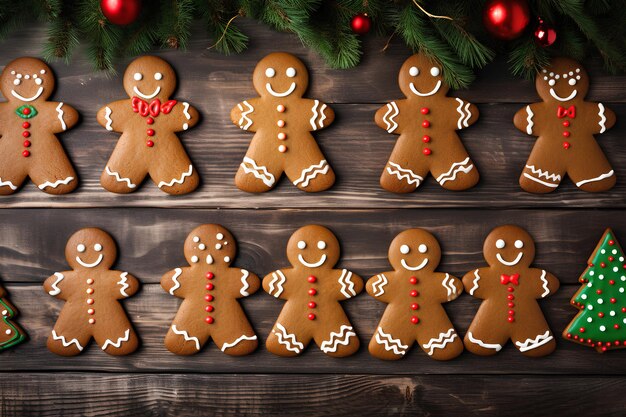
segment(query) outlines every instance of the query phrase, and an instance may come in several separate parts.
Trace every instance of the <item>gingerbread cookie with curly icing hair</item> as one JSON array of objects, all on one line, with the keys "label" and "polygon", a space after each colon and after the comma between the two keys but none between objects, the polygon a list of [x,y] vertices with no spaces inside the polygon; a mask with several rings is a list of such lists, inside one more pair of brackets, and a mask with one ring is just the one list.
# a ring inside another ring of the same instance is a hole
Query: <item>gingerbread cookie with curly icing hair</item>
[{"label": "gingerbread cookie with curly icing hair", "polygon": [[468,330],[464,340],[466,349],[475,354],[488,356],[498,353],[510,338],[518,350],[525,355],[535,357],[547,355],[555,349],[556,342],[537,301],[555,293],[559,287],[559,280],[547,271],[530,267],[535,255],[535,246],[532,237],[522,228],[512,225],[496,227],[487,237],[484,243],[483,254],[489,266],[479,268],[467,273],[463,278],[465,289],[472,296],[483,300]]},{"label": "gingerbread cookie with curly icing hair", "polygon": [[55,77],[51,70],[44,62],[35,58],[23,57],[15,60],[6,65],[0,77],[0,89],[8,101],[0,104],[0,195],[12,194],[22,185],[26,178],[30,177],[40,190],[50,194],[64,194],[72,191],[78,186],[78,177],[61,144],[55,134],[63,132],[73,127],[78,121],[79,117],[76,110],[63,102],[48,101],[55,87]]},{"label": "gingerbread cookie with curly icing hair", "polygon": [[514,123],[519,130],[537,138],[536,142],[520,177],[519,183],[524,190],[533,193],[547,193],[555,190],[567,174],[581,190],[591,192],[606,191],[613,187],[616,181],[614,171],[593,135],[603,133],[615,124],[616,119],[615,114],[601,103],[588,102],[584,100],[589,87],[589,78],[585,70],[579,63],[567,58],[554,58],[551,64],[536,75],[536,90],[543,101],[525,106],[515,114]]},{"label": "gingerbread cookie with curly icing hair", "polygon": [[243,130],[255,132],[253,139],[236,175],[235,182],[239,189],[249,192],[264,192],[273,188],[283,172],[299,189],[310,192],[322,191],[331,187],[335,180],[335,175],[311,133],[330,125],[334,119],[334,111],[320,100],[302,98],[308,86],[308,72],[303,62],[289,53],[273,53],[260,60],[253,73],[253,84],[260,97],[242,101],[231,110],[231,120]]},{"label": "gingerbread cookie with curly icing hair", "polygon": [[0,322],[0,351],[10,348],[21,343],[26,340],[26,334],[14,320],[14,319],[17,314],[17,309],[8,301],[6,292],[2,286],[0,286],[0,312],[2,320]]},{"label": "gingerbread cookie with curly icing hair", "polygon": [[171,352],[181,355],[189,355],[197,353],[211,337],[221,351],[230,355],[239,356],[248,354],[255,350],[258,344],[257,337],[242,308],[237,299],[248,296],[256,292],[260,286],[259,278],[254,274],[246,270],[230,266],[235,257],[237,248],[235,239],[226,228],[215,224],[207,224],[195,228],[187,237],[184,247],[185,257],[189,263],[188,267],[177,268],[166,273],[161,280],[161,287],[170,294],[183,299],[182,303],[165,338],[165,345]]},{"label": "gingerbread cookie with curly icing hair", "polygon": [[402,359],[415,341],[431,358],[439,360],[450,360],[463,352],[463,344],[441,304],[455,299],[463,292],[463,284],[459,279],[447,273],[435,272],[441,257],[441,250],[437,239],[427,231],[420,229],[410,229],[398,234],[389,247],[389,261],[393,267],[392,271],[380,273],[368,280],[366,288],[369,295],[388,304],[386,309],[369,344],[369,350],[372,355],[381,359],[392,360]]},{"label": "gingerbread cookie with curly icing hair", "polygon": [[477,121],[479,114],[476,106],[463,100],[446,96],[449,88],[443,79],[441,66],[422,54],[415,54],[406,60],[400,70],[398,80],[400,88],[407,98],[390,102],[377,111],[375,117],[376,124],[390,133],[400,135],[380,179],[381,186],[385,189],[397,193],[407,193],[416,190],[430,172],[442,187],[449,190],[464,190],[474,186],[479,181],[479,175],[475,165],[455,131],[469,127]]},{"label": "gingerbread cookie with curly icing hair", "polygon": [[111,355],[125,355],[137,350],[139,340],[119,300],[129,297],[136,293],[139,287],[139,281],[127,272],[110,270],[117,257],[117,249],[114,240],[108,233],[96,228],[85,228],[74,233],[68,241],[65,250],[65,256],[72,270],[55,273],[44,282],[44,289],[48,294],[66,302],[47,342],[48,349],[57,355],[70,356],[80,354],[93,337],[102,350]]},{"label": "gingerbread cookie with curly icing hair", "polygon": [[340,256],[340,248],[338,240],[332,232],[326,228],[318,225],[308,225],[297,230],[290,238],[287,245],[287,255],[292,267],[277,270],[267,275],[263,280],[263,289],[274,297],[287,300],[266,342],[267,349],[278,356],[295,356],[300,354],[313,339],[323,352],[330,356],[343,357],[355,353],[359,347],[359,340],[354,329],[339,302],[356,296],[363,288],[362,278],[345,269],[333,269]]},{"label": "gingerbread cookie with curly icing hair", "polygon": [[199,185],[199,177],[176,133],[193,127],[199,120],[198,111],[189,104],[171,98],[177,84],[176,75],[172,67],[163,59],[153,56],[142,56],[130,63],[124,74],[124,89],[130,98],[109,103],[98,111],[97,121],[109,131],[123,132],[101,176],[101,183],[104,188],[114,193],[129,193],[135,191],[148,174],[161,190],[169,194],[184,194],[192,191]]}]

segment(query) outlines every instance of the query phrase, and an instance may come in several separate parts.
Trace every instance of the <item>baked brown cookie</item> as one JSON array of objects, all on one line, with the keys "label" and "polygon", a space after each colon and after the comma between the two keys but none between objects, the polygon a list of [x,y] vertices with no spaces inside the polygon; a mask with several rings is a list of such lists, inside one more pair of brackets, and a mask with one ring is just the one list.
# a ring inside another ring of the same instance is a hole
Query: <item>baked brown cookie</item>
[{"label": "baked brown cookie", "polygon": [[416,190],[430,171],[442,188],[450,190],[463,190],[473,186],[479,181],[479,173],[455,131],[466,128],[477,121],[479,114],[477,107],[458,98],[447,97],[448,87],[443,78],[441,66],[422,54],[415,54],[407,59],[401,68],[398,79],[399,85],[406,98],[388,103],[377,111],[375,117],[376,124],[390,133],[400,135],[380,179],[380,184],[384,189],[398,193],[407,193]]},{"label": "baked brown cookie", "polygon": [[495,228],[486,238],[483,248],[483,254],[489,266],[476,269],[466,274],[463,278],[465,289],[470,295],[483,300],[468,330],[464,340],[466,350],[479,355],[492,355],[498,352],[509,339],[513,341],[516,348],[525,355],[535,357],[547,355],[555,349],[556,343],[539,305],[536,300],[547,297],[559,289],[559,280],[547,271],[530,267],[535,255],[535,246],[532,237],[523,228],[512,225],[506,225]]},{"label": "baked brown cookie", "polygon": [[251,295],[259,289],[260,283],[256,275],[244,269],[230,267],[235,257],[237,248],[235,239],[226,228],[215,224],[207,224],[195,228],[187,237],[184,247],[185,257],[189,263],[188,267],[177,268],[166,273],[161,280],[161,287],[172,295],[184,299],[165,338],[165,345],[168,350],[179,355],[188,355],[197,353],[211,337],[222,351],[235,357],[248,354],[255,350],[258,344],[257,337],[237,299]]},{"label": "baked brown cookie", "polygon": [[231,110],[231,120],[243,130],[255,132],[253,139],[236,175],[235,182],[239,189],[249,192],[264,192],[273,188],[283,172],[299,189],[310,192],[322,191],[332,187],[336,176],[310,132],[329,126],[334,121],[334,113],[331,108],[318,100],[302,98],[308,86],[308,72],[303,62],[289,53],[272,53],[263,58],[256,66],[253,76],[253,84],[260,97],[242,101]]},{"label": "baked brown cookie", "polygon": [[108,130],[122,133],[101,177],[101,183],[104,188],[114,193],[129,193],[135,191],[148,174],[161,190],[169,194],[184,194],[192,191],[199,185],[199,177],[176,133],[193,127],[199,120],[198,111],[186,102],[180,102],[170,98],[177,85],[176,75],[172,67],[164,60],[155,56],[142,56],[130,63],[124,74],[124,89],[130,98],[109,103],[98,111],[97,121]]},{"label": "baked brown cookie", "polygon": [[135,351],[139,343],[138,338],[121,304],[118,300],[129,297],[136,293],[139,287],[139,281],[127,272],[110,270],[117,257],[117,249],[114,240],[108,233],[96,228],[84,228],[73,234],[68,241],[65,250],[66,259],[72,270],[55,273],[43,282],[45,291],[56,298],[66,301],[47,343],[48,349],[57,355],[70,356],[80,354],[93,337],[102,350],[111,355],[125,355]]},{"label": "baked brown cookie", "polygon": [[0,314],[2,319],[0,322],[0,351],[10,348],[21,343],[26,340],[26,334],[17,323],[13,320],[17,314],[17,310],[8,300],[6,290],[0,285]]},{"label": "baked brown cookie", "polygon": [[533,193],[547,193],[555,190],[567,174],[580,189],[591,192],[605,191],[613,187],[616,181],[613,169],[593,135],[603,133],[615,124],[615,114],[601,103],[588,102],[584,100],[589,87],[589,78],[585,70],[579,63],[567,58],[554,58],[549,67],[537,74],[535,83],[537,92],[543,101],[525,106],[515,114],[514,123],[518,129],[530,135],[538,137],[519,180],[520,186],[526,191]]},{"label": "baked brown cookie", "polygon": [[63,102],[47,101],[54,91],[55,78],[49,66],[37,58],[23,57],[15,60],[6,65],[0,77],[0,89],[8,101],[0,104],[0,195],[12,194],[22,185],[26,178],[30,177],[40,190],[50,194],[64,194],[72,191],[78,186],[78,177],[69,159],[55,134],[63,132],[73,127],[78,121],[79,116],[76,110]]},{"label": "baked brown cookie", "polygon": [[339,301],[352,298],[363,290],[362,278],[345,269],[332,269],[340,257],[340,248],[338,240],[332,232],[326,228],[318,225],[308,225],[297,230],[290,238],[287,245],[287,256],[291,264],[291,268],[279,269],[267,275],[263,280],[263,289],[274,297],[287,300],[266,342],[267,349],[274,354],[282,356],[294,356],[300,354],[313,339],[323,352],[330,356],[341,357],[355,353],[359,347],[359,340]]},{"label": "baked brown cookie", "polygon": [[381,273],[368,280],[366,289],[369,294],[388,305],[369,344],[369,350],[372,355],[381,359],[390,360],[401,359],[416,341],[431,358],[439,360],[450,360],[463,352],[463,344],[441,304],[455,299],[463,292],[463,284],[459,279],[447,273],[435,272],[441,258],[441,250],[437,239],[429,232],[418,228],[407,230],[399,234],[391,243],[389,250],[389,261],[394,270]]}]

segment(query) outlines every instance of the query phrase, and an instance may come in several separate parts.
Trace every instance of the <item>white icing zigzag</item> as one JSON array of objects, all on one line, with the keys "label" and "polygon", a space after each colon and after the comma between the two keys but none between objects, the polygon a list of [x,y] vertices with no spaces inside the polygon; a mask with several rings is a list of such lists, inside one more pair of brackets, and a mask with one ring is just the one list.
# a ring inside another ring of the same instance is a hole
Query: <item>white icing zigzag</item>
[{"label": "white icing zigzag", "polygon": [[410,184],[414,184],[417,188],[423,180],[423,178],[415,173],[409,169],[404,169],[399,165],[390,161],[388,163],[390,166],[387,167],[387,172],[391,175],[395,175],[400,181],[404,179]]},{"label": "white icing zigzag", "polygon": [[473,164],[465,166],[470,160],[469,155],[466,159],[460,162],[453,163],[448,172],[440,175],[436,180],[442,185],[448,181],[455,181],[456,179],[457,173],[462,172],[466,174],[473,169]]},{"label": "white icing zigzag", "polygon": [[532,135],[533,131],[532,130],[533,125],[534,127],[534,123],[532,119],[534,115],[529,105],[526,106],[527,114],[527,126],[526,131],[528,135]]},{"label": "white icing zigzag", "polygon": [[302,343],[298,342],[294,334],[291,334],[287,332],[284,326],[279,323],[276,323],[276,328],[280,331],[276,331],[274,328],[272,331],[277,336],[279,344],[285,345],[286,349],[293,352],[298,353],[303,349],[304,349],[304,345]]},{"label": "white icing zigzag", "polygon": [[470,109],[470,103],[466,103],[465,107],[463,108],[464,101],[458,98],[455,98],[459,104],[456,110],[460,114],[457,124],[457,129],[461,129],[469,126],[468,122],[472,115]]},{"label": "white icing zigzag", "polygon": [[188,332],[184,330],[177,330],[176,325],[172,325],[171,329],[175,334],[183,336],[185,341],[193,341],[195,344],[197,350],[200,350],[200,347],[199,338],[190,336]]},{"label": "white icing zigzag", "polygon": [[[326,115],[324,114],[324,110],[325,110],[327,106],[326,104],[322,104],[319,109],[319,114],[316,106],[320,105],[318,100],[314,100],[314,104],[312,108],[313,115],[310,119],[310,126],[311,124],[313,130],[324,127],[322,122],[326,119]],[[318,123],[319,124],[319,128],[316,124],[316,121],[319,115],[320,118]]]},{"label": "white icing zigzag", "polygon": [[581,181],[576,183],[576,186],[579,187],[582,185],[586,184],[586,183],[599,181],[612,176],[614,173],[613,169],[608,172],[597,177],[586,180]]},{"label": "white icing zigzag", "polygon": [[[272,273],[273,278],[268,285],[270,286],[269,290],[269,294],[273,295],[274,297],[278,298],[283,291],[284,290],[283,285],[286,281],[286,277],[284,275],[282,271],[278,270]],[[275,289],[273,284],[276,284],[276,293],[274,293]]]},{"label": "white icing zigzag", "polygon": [[547,296],[550,292],[549,288],[548,287],[548,282],[546,278],[546,271],[542,269],[542,273],[540,278],[543,284],[542,287],[543,287],[545,291],[542,293],[541,297],[543,298]]},{"label": "white icing zigzag", "polygon": [[105,127],[108,131],[112,131],[113,130],[112,125],[113,122],[111,118],[112,110],[107,106],[105,109],[105,118],[107,121]]},{"label": "white icing zigzag", "polygon": [[244,340],[257,340],[257,336],[255,335],[253,336],[249,336],[243,335],[241,336],[231,343],[226,343],[221,347],[221,351],[223,352],[227,349],[232,347]]},{"label": "white icing zigzag", "polygon": [[442,286],[446,289],[447,293],[448,300],[450,300],[452,295],[456,295],[457,293],[456,287],[454,285],[454,279],[450,278],[448,273],[446,273],[445,277],[442,283]]},{"label": "white icing zigzag", "polygon": [[385,350],[390,351],[397,355],[404,355],[409,346],[402,344],[400,339],[396,339],[392,338],[390,334],[385,333],[382,328],[383,327],[378,327],[375,337],[376,342],[384,346]]},{"label": "white icing zigzag", "polygon": [[82,352],[83,348],[80,344],[76,338],[72,339],[68,342],[63,335],[59,336],[58,336],[54,329],[52,332],[52,336],[54,340],[60,340],[62,343],[64,347],[68,347],[72,344],[76,344],[76,345],[80,352],[81,350]]},{"label": "white icing zigzag", "polygon": [[349,345],[349,338],[357,335],[353,330],[352,326],[346,325],[342,325],[339,330],[339,332],[331,332],[329,340],[322,341],[320,348],[324,353],[335,352],[337,351],[339,345]]},{"label": "white icing zigzag", "polygon": [[554,338],[553,337],[548,329],[544,334],[536,336],[536,338],[532,339],[530,338],[526,339],[523,343],[515,342],[516,346],[518,346],[520,352],[523,352],[534,349],[543,345],[547,343]]},{"label": "white icing zigzag", "polygon": [[[391,102],[386,105],[388,109],[383,118],[383,120],[387,126],[387,132],[391,133],[398,127],[398,123],[393,119],[399,114],[399,110],[395,102]],[[388,115],[393,112],[394,114]]]},{"label": "white icing zigzag", "polygon": [[[254,160],[246,156],[241,164],[241,166],[245,173],[251,173],[257,178],[261,180],[266,186],[271,187],[275,182],[275,177],[263,166],[258,166]],[[245,165],[248,164],[252,166],[252,168],[249,168]]]},{"label": "white icing zigzag", "polygon": [[384,292],[384,287],[388,282],[388,280],[384,274],[381,274],[377,275],[378,279],[372,284],[372,288],[374,292],[374,296],[377,297],[383,295],[385,291]]},{"label": "white icing zigzag", "polygon": [[175,183],[178,184],[183,184],[185,180],[185,178],[191,176],[193,168],[191,164],[190,164],[187,172],[184,172],[179,179],[174,178],[169,182],[161,181],[158,185],[159,188],[163,187],[161,186],[165,186],[172,187]]},{"label": "white icing zigzag", "polygon": [[106,340],[102,347],[102,350],[106,350],[109,344],[114,347],[119,349],[120,348],[122,343],[128,341],[129,339],[130,333],[130,329],[126,329],[124,337],[119,337],[115,343],[110,339]]},{"label": "white icing zigzag", "polygon": [[37,187],[42,190],[46,188],[47,187],[57,188],[61,184],[65,185],[69,184],[73,179],[74,181],[74,177],[71,176],[67,177],[67,178],[53,182],[47,181]]},{"label": "white icing zigzag", "polygon": [[478,270],[477,268],[474,272],[475,279],[473,281],[473,286],[470,290],[469,293],[470,295],[474,295],[474,293],[479,287],[478,281],[479,281],[481,277],[479,275]]},{"label": "white icing zigzag", "polygon": [[313,179],[319,174],[326,175],[329,169],[329,166],[326,160],[321,160],[318,164],[314,164],[307,168],[302,171],[301,175],[293,184],[297,186],[301,183],[302,187],[306,188],[309,184],[309,182]]},{"label": "white icing zigzag", "polygon": [[130,296],[126,293],[126,289],[130,288],[129,287],[129,285],[127,282],[127,278],[128,272],[124,272],[120,274],[120,281],[117,282],[118,285],[121,285],[120,292],[123,296],[127,297]]},{"label": "white icing zigzag", "polygon": [[251,295],[246,291],[250,286],[247,281],[248,275],[249,277],[249,273],[246,269],[241,269],[242,277],[241,276],[242,287],[240,290],[241,295],[245,297]]},{"label": "white icing zigzag", "polygon": [[539,178],[545,178],[548,180],[557,181],[561,181],[562,178],[561,175],[555,174],[551,174],[547,171],[544,171],[538,168],[537,167],[536,169],[534,165],[526,165],[526,168],[530,169],[532,173],[538,177]]},{"label": "white icing zigzag", "polygon": [[178,282],[178,278],[182,273],[182,269],[180,268],[175,268],[175,272],[173,276],[172,277],[172,281],[176,284],[169,290],[169,294],[174,295],[174,293],[181,285],[179,281]]},{"label": "white icing zigzag", "polygon": [[52,290],[49,291],[49,294],[53,296],[57,295],[61,293],[61,289],[57,286],[64,278],[64,274],[57,272],[53,273],[57,278],[53,284],[51,285],[52,289]]},{"label": "white icing zigzag", "polygon": [[248,114],[252,113],[254,111],[254,107],[244,100],[242,103],[248,108],[244,111],[243,107],[241,103],[238,104],[238,108],[242,111],[241,116],[238,122],[240,128],[244,130],[248,130],[249,128],[253,123],[253,122],[248,116]]},{"label": "white icing zigzag", "polygon": [[343,269],[338,281],[340,283],[341,287],[340,291],[346,298],[350,298],[357,295],[354,289],[354,284],[351,280],[352,272],[345,269]]},{"label": "white icing zigzag", "polygon": [[472,343],[477,344],[483,348],[492,349],[499,351],[502,349],[502,345],[498,344],[492,344],[486,343],[478,339],[474,338],[471,332],[467,333],[469,339]]},{"label": "white icing zigzag", "polygon": [[8,180],[4,181],[0,178],[0,187],[3,186],[9,186],[12,190],[16,190],[18,188],[12,182]]},{"label": "white icing zigzag", "polygon": [[[183,113],[187,120],[191,120],[191,116],[188,111],[189,107],[189,103],[185,102],[183,102]],[[183,130],[187,130],[189,126],[188,123],[184,123],[183,126]]]},{"label": "white icing zigzag", "polygon": [[606,129],[605,121],[607,120],[604,113],[605,109],[602,103],[598,103],[598,106],[599,110],[598,115],[600,118],[599,125],[601,128],[600,133],[603,133]]},{"label": "white icing zigzag", "polygon": [[432,355],[435,349],[439,348],[440,349],[444,349],[447,344],[453,342],[457,336],[456,332],[452,327],[445,333],[440,333],[438,337],[430,339],[428,343],[423,345],[424,349],[429,349],[428,355]]},{"label": "white icing zigzag", "polygon": [[62,129],[65,131],[67,128],[66,124],[63,118],[64,112],[62,109],[62,107],[64,103],[62,102],[60,102],[58,106],[57,105],[56,110],[58,114],[58,118],[61,123]]},{"label": "white icing zigzag", "polygon": [[115,177],[116,181],[119,182],[125,182],[128,184],[128,188],[132,189],[136,187],[136,185],[132,183],[130,179],[129,178],[121,177],[119,173],[115,171],[113,171],[107,166],[106,165],[105,172],[109,175]]}]

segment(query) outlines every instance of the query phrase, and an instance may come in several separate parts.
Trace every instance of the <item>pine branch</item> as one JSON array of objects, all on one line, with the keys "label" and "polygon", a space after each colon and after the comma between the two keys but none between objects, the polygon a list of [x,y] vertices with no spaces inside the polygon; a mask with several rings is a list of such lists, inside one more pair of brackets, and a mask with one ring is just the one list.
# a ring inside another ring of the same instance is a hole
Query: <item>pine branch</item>
[{"label": "pine branch", "polygon": [[538,46],[532,37],[517,40],[515,47],[510,51],[508,63],[509,62],[511,71],[514,75],[521,76],[527,79],[533,79],[534,75],[549,64],[549,57],[546,50]]}]

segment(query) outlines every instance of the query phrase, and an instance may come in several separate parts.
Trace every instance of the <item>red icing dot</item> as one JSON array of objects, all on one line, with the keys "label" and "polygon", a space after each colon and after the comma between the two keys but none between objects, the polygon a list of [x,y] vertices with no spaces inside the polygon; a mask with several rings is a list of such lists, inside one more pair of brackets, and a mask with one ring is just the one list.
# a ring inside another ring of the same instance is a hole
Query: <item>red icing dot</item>
[{"label": "red icing dot", "polygon": [[614,326],[612,326],[616,329],[619,329],[620,325],[619,327],[619,324],[614,324]]},{"label": "red icing dot", "polygon": [[208,290],[212,290],[214,289],[214,285],[212,283],[208,283],[206,286],[207,291]]},{"label": "red icing dot", "polygon": [[152,147],[154,146],[154,142],[151,140],[147,140],[146,144],[148,147]]},{"label": "red icing dot", "polygon": [[568,338],[568,339],[572,337],[571,333],[567,333],[566,337]]},{"label": "red icing dot", "polygon": [[410,294],[411,297],[417,297],[419,293],[418,292],[417,290],[411,290],[409,294]]},{"label": "red icing dot", "polygon": [[598,317],[603,318],[604,317],[604,313],[603,312],[599,312],[598,315]]},{"label": "red icing dot", "polygon": [[614,262],[614,257],[613,256],[609,256],[608,259],[608,260],[612,262],[613,260]]},{"label": "red icing dot", "polygon": [[95,323],[95,319],[91,318],[88,320],[89,325],[90,324],[94,324]]},{"label": "red icing dot", "polygon": [[570,123],[570,122],[566,120],[567,121],[563,121],[562,125],[565,127],[569,127]]},{"label": "red icing dot", "polygon": [[596,293],[599,295],[602,294],[602,290],[598,289],[597,291],[596,289]]},{"label": "red icing dot", "polygon": [[604,353],[605,351],[606,353],[607,349],[606,347],[602,347],[601,349]]},{"label": "red icing dot", "polygon": [[516,297],[513,296],[515,295],[509,294],[507,295],[507,299],[512,300]]},{"label": "red icing dot", "polygon": [[212,312],[214,309],[214,307],[210,305],[208,305],[205,307],[205,311],[208,312]]},{"label": "red icing dot", "polygon": [[625,313],[626,313],[626,307],[622,307],[621,311]]},{"label": "red icing dot", "polygon": [[600,268],[605,268],[606,266],[607,265],[603,262],[601,262],[600,266],[602,267]]},{"label": "red icing dot", "polygon": [[564,131],[563,134],[564,137],[568,137],[570,136],[570,132],[568,131]]},{"label": "red icing dot", "polygon": [[411,309],[414,310],[415,310],[419,309],[419,305],[416,303],[412,303],[411,305]]},{"label": "red icing dot", "polygon": [[316,303],[312,301],[308,303],[308,308],[312,308],[310,309],[316,308]]},{"label": "red icing dot", "polygon": [[286,110],[285,106],[281,104],[277,106],[277,111],[282,113],[283,112]]},{"label": "red icing dot", "polygon": [[608,244],[611,246],[612,246],[616,243],[612,240],[609,240]]},{"label": "red icing dot", "polygon": [[422,127],[427,128],[431,127],[430,126],[430,122],[427,120],[426,120],[422,122]]},{"label": "red icing dot", "polygon": [[25,140],[23,143],[24,148],[25,147],[29,147],[31,146],[31,142],[29,140]]},{"label": "red icing dot", "polygon": [[316,317],[315,314],[311,313],[307,315],[307,318],[310,320],[315,320]]},{"label": "red icing dot", "polygon": [[22,134],[22,136],[26,138],[30,137],[30,132],[28,131],[23,131]]},{"label": "red icing dot", "polygon": [[154,119],[152,117],[148,117],[146,120],[146,121],[148,125],[152,125],[154,123]]},{"label": "red icing dot", "polygon": [[204,298],[205,301],[209,302],[213,301],[214,297],[211,295],[205,295]]},{"label": "red icing dot", "polygon": [[413,277],[410,277],[409,282],[414,285],[418,282],[416,277],[415,276],[411,276]]},{"label": "red icing dot", "polygon": [[510,323],[514,322],[515,318],[514,320],[514,317],[509,316],[507,319],[509,323],[510,321]]},{"label": "red icing dot", "polygon": [[22,154],[24,157],[28,157],[30,156],[30,152],[28,150],[24,150],[22,153]]},{"label": "red icing dot", "polygon": [[22,126],[24,129],[28,129],[30,127],[30,123],[28,122],[23,122]]},{"label": "red icing dot", "polygon": [[28,115],[32,112],[31,111],[30,109],[26,107],[26,109],[25,107],[22,111],[22,112],[24,115]]},{"label": "red icing dot", "polygon": [[316,295],[317,293],[317,291],[313,288],[312,288],[308,290],[308,294],[312,296]]},{"label": "red icing dot", "polygon": [[610,302],[614,304],[615,302],[616,304],[616,299],[615,298],[611,298],[610,301]]},{"label": "red icing dot", "polygon": [[210,316],[208,316],[205,318],[205,322],[208,324],[212,324],[214,322],[214,318]]},{"label": "red icing dot", "polygon": [[424,148],[422,151],[423,154],[427,156],[431,154],[432,153],[431,149],[427,148]]},{"label": "red icing dot", "polygon": [[429,143],[431,140],[430,136],[426,135],[424,135],[422,139],[423,142],[425,143]]},{"label": "red icing dot", "polygon": [[308,277],[307,280],[310,283],[315,283],[317,280],[318,279],[314,276],[312,275]]},{"label": "red icing dot", "polygon": [[419,318],[416,316],[412,316],[410,320],[412,324],[418,324],[419,322]]},{"label": "red icing dot", "polygon": [[147,129],[146,134],[149,136],[154,136],[155,132],[154,129]]},{"label": "red icing dot", "polygon": [[610,285],[614,285],[615,283],[615,281],[614,280],[610,280],[609,283]]},{"label": "red icing dot", "polygon": [[580,333],[584,333],[585,332],[585,328],[583,327],[582,326],[579,330]]},{"label": "red icing dot", "polygon": [[206,279],[211,280],[214,278],[214,274],[212,272],[208,272],[206,275]]},{"label": "red icing dot", "polygon": [[422,107],[424,108],[420,108],[422,109],[420,110],[422,114],[427,115],[425,114],[429,114],[430,111],[429,108],[426,107]]},{"label": "red icing dot", "polygon": [[565,141],[565,143],[564,141],[562,145],[563,147],[563,148],[567,150],[568,149],[572,146],[571,145],[569,142]]},{"label": "red icing dot", "polygon": [[508,304],[507,304],[509,308],[515,307],[513,306],[516,305],[512,302],[508,302]]},{"label": "red icing dot", "polygon": [[508,287],[507,290],[509,292],[513,292],[514,290],[514,288],[512,287]]},{"label": "red icing dot", "polygon": [[94,304],[94,300],[90,298],[86,300],[87,304],[91,305]]}]

